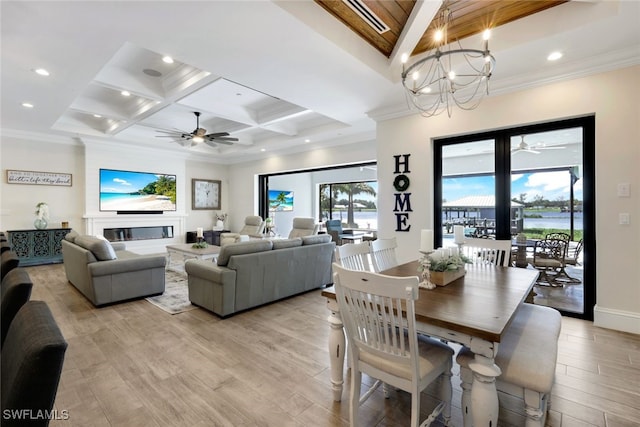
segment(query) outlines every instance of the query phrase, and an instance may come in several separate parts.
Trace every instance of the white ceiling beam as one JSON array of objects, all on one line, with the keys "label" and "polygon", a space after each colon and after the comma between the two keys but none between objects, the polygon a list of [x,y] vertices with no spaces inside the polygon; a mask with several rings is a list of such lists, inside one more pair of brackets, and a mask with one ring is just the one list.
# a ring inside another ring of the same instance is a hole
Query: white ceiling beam
[{"label": "white ceiling beam", "polygon": [[402,68],[401,56],[405,53],[409,56],[417,45],[428,27],[437,13],[443,2],[441,1],[430,1],[418,0],[415,4],[405,26],[402,31],[394,48],[389,58],[392,75],[399,80]]}]

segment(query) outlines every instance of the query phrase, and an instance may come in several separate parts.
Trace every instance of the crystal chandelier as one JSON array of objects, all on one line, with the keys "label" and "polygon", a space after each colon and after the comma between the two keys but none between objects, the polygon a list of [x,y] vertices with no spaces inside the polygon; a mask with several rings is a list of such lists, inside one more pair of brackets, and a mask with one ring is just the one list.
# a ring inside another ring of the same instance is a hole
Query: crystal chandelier
[{"label": "crystal chandelier", "polygon": [[489,93],[489,80],[495,67],[495,59],[489,51],[488,42],[490,31],[486,29],[483,34],[484,45],[483,50],[471,49],[464,49],[458,41],[455,49],[448,43],[447,34],[447,28],[452,22],[452,14],[448,9],[440,12],[438,18],[435,39],[436,46],[427,57],[407,66],[408,54],[402,56],[403,70],[401,75],[403,85],[406,90],[407,98],[426,118],[440,114],[446,110],[450,118],[454,105],[465,110],[473,110],[478,106],[484,95]]}]

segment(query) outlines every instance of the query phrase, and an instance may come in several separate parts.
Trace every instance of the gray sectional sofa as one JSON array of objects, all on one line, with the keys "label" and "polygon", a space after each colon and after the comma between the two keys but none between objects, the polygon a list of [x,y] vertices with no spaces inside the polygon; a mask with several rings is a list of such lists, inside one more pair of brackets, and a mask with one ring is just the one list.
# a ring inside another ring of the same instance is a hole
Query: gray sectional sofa
[{"label": "gray sectional sofa", "polygon": [[188,276],[189,298],[192,303],[211,311],[222,317],[324,286],[333,283],[331,266],[335,245],[329,235],[311,235],[292,239],[270,240],[256,240],[228,244],[222,247],[216,263],[204,260],[189,260],[184,264]]},{"label": "gray sectional sofa", "polygon": [[63,262],[68,281],[96,306],[100,306],[116,302],[149,296],[162,294],[165,289],[165,273],[166,257],[162,255],[142,255],[127,251],[124,243],[112,243],[96,237],[78,234],[72,231],[62,241]]}]

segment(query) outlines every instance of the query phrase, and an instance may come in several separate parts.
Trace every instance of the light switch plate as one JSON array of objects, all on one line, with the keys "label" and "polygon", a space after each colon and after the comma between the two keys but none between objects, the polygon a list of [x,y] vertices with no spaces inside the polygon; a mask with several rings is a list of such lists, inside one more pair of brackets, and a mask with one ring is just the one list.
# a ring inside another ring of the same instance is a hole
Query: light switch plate
[{"label": "light switch plate", "polygon": [[619,224],[622,225],[629,225],[630,223],[630,217],[629,213],[620,213],[619,216]]},{"label": "light switch plate", "polygon": [[619,183],[617,193],[618,197],[630,197],[630,184],[628,183]]}]

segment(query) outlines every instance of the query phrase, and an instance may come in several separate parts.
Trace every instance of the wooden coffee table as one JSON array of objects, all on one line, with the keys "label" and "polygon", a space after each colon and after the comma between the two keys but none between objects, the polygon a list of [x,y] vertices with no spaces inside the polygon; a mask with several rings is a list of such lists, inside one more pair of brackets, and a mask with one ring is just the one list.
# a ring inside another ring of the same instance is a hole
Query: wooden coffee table
[{"label": "wooden coffee table", "polygon": [[181,273],[185,273],[184,266],[186,259],[199,259],[203,260],[210,259],[215,262],[220,251],[220,246],[210,245],[208,247],[199,249],[192,247],[193,243],[188,243],[182,244],[167,245],[167,262],[166,269]]}]

